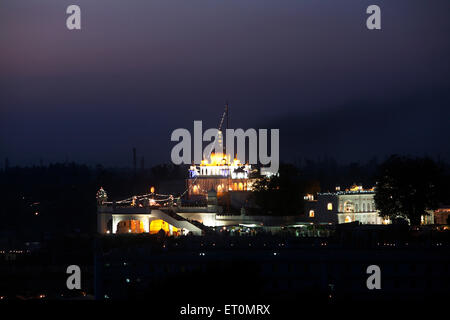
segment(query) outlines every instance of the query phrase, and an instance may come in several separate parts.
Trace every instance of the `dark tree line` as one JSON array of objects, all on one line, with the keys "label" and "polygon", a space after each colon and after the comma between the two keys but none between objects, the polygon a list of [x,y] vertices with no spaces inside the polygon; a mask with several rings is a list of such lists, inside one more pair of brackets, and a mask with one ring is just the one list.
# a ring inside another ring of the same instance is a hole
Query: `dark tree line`
[{"label": "dark tree line", "polygon": [[291,164],[281,164],[280,166],[278,175],[273,176],[269,178],[267,177],[259,179],[253,186],[254,191],[253,195],[255,202],[265,214],[272,215],[298,215],[302,213],[303,209],[303,198],[301,197],[304,187],[302,183],[300,172],[298,168]]},{"label": "dark tree line", "polygon": [[169,165],[159,165],[147,170],[141,170],[136,173],[131,169],[105,168],[100,165],[93,167],[71,163],[59,163],[46,166],[22,167],[10,167],[6,170],[0,171],[0,232],[5,230],[12,232],[18,236],[22,235],[38,238],[46,233],[85,232],[94,232],[96,228],[96,192],[102,186],[108,193],[110,200],[118,200],[127,198],[134,194],[148,193],[151,186],[154,186],[157,192],[160,185],[168,180],[181,179],[187,176],[179,166]]},{"label": "dark tree line", "polygon": [[[47,232],[93,232],[96,228],[96,205],[95,194],[101,186],[107,191],[110,200],[119,200],[135,194],[147,193],[152,185],[158,193],[174,192],[175,182],[185,189],[184,180],[187,176],[187,167],[168,164],[159,165],[149,169],[142,169],[135,173],[133,169],[105,168],[101,166],[92,167],[70,163],[45,166],[25,167],[13,167],[0,171],[0,231],[5,230],[27,235]],[[307,161],[300,165],[284,164],[280,166],[279,176],[261,180],[255,187],[254,200],[265,214],[302,214],[303,194],[334,190],[335,185],[348,186],[354,182],[361,182],[367,187],[371,187],[378,181],[376,199],[376,203],[382,214],[390,217],[403,216],[409,218],[414,225],[420,222],[420,216],[428,209],[432,209],[441,203],[450,204],[449,171],[447,165],[425,158],[392,157],[379,166],[372,162],[365,164],[340,165],[332,161],[319,162]]]},{"label": "dark tree line", "polygon": [[378,176],[376,188],[375,199],[376,206],[383,216],[387,216],[392,220],[399,218],[405,218],[410,220],[411,225],[420,225],[422,215],[427,215],[427,210],[434,210],[441,204],[449,201],[450,199],[448,182],[449,178],[445,166],[441,163],[437,163],[429,158],[416,158],[404,157],[393,155],[380,166]]}]

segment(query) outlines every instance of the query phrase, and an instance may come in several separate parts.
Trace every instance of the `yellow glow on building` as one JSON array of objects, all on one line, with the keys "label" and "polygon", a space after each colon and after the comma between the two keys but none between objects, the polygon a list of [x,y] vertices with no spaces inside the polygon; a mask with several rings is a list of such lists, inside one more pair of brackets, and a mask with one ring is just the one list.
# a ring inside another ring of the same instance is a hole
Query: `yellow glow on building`
[{"label": "yellow glow on building", "polygon": [[237,166],[241,165],[240,161],[235,158],[232,162],[230,155],[225,154],[221,153],[211,153],[209,162],[207,159],[202,160],[200,166]]},{"label": "yellow glow on building", "polygon": [[149,234],[154,234],[158,233],[161,229],[168,235],[170,235],[170,231],[172,227],[172,233],[174,234],[178,234],[178,230],[176,227],[172,226],[171,226],[166,222],[160,219],[156,220],[151,221],[150,226]]},{"label": "yellow glow on building", "polygon": [[202,160],[200,165],[191,165],[189,172],[189,179],[187,180],[189,195],[202,195],[211,190],[215,191],[221,195],[229,191],[252,191],[252,179],[248,178],[252,170],[251,165],[247,164],[243,164],[237,159],[227,154],[218,152],[219,153],[211,153],[210,158]]}]

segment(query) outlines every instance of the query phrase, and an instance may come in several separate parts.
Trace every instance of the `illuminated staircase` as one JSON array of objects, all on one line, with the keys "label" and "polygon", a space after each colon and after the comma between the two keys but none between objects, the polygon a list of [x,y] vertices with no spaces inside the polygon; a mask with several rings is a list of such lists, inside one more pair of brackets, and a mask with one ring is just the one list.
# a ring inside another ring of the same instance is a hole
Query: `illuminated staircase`
[{"label": "illuminated staircase", "polygon": [[[151,216],[160,219],[177,228],[178,229],[183,229],[187,230],[195,235],[201,235],[203,230],[207,227],[199,223],[194,223],[180,216],[172,211],[163,210],[151,210]],[[203,228],[199,227],[203,226]]]}]

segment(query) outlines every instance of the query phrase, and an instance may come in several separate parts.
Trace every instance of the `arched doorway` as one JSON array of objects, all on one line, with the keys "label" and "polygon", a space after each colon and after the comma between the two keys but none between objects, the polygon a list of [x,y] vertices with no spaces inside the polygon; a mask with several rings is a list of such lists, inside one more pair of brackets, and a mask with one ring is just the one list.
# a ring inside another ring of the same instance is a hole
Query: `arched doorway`
[{"label": "arched doorway", "polygon": [[344,212],[352,213],[355,212],[355,206],[353,202],[351,201],[346,201],[344,204]]},{"label": "arched doorway", "polygon": [[144,231],[144,226],[142,221],[140,220],[122,220],[117,223],[117,229],[116,233],[120,234],[129,233],[143,233]]}]

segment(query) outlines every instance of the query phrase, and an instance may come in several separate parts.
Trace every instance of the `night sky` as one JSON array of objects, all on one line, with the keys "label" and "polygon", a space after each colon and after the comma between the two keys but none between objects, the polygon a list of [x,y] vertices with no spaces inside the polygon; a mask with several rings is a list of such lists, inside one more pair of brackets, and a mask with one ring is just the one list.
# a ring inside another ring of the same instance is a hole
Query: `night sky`
[{"label": "night sky", "polygon": [[[450,0],[370,0],[128,0],[1,0],[0,5],[0,160],[8,157],[11,165],[29,165],[67,160],[90,164],[101,163],[108,166],[131,166],[132,148],[136,147],[148,166],[170,160],[170,133],[178,127],[192,129],[194,120],[203,120],[206,128],[217,126],[226,98],[230,101],[231,127],[280,128],[281,160],[329,156],[343,162],[381,158],[391,153],[440,156],[450,160]],[[66,7],[71,4],[80,5],[82,13],[82,31],[69,31],[66,27]],[[372,4],[380,5],[382,12],[382,31],[369,31],[366,27],[366,7]]]}]

